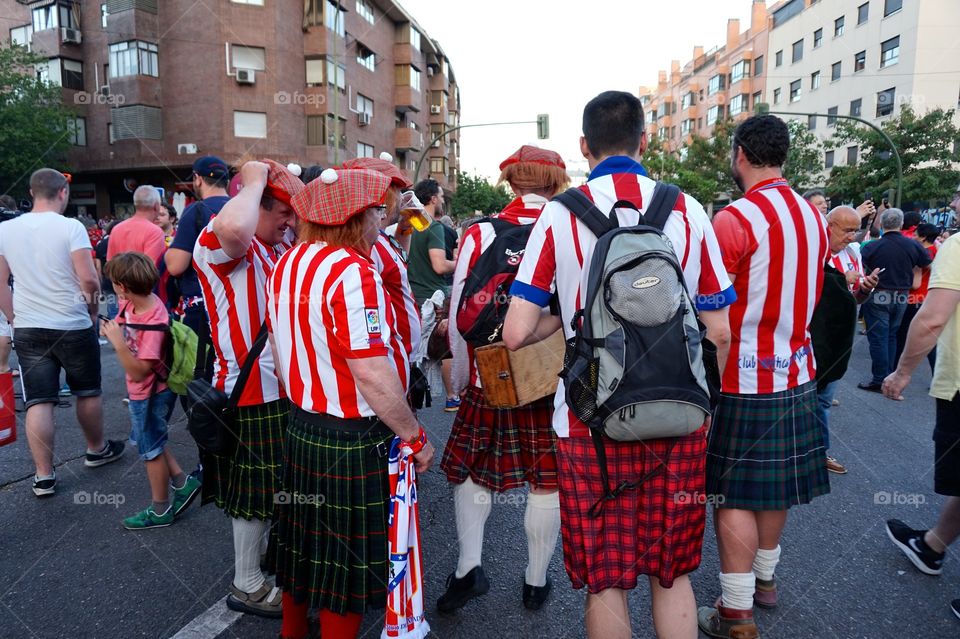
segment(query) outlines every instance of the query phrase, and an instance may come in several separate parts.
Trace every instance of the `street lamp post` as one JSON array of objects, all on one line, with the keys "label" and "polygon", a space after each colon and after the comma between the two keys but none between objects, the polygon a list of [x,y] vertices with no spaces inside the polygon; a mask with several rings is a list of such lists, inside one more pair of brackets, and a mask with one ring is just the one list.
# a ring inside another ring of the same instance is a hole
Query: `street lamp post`
[{"label": "street lamp post", "polygon": [[897,174],[897,187],[895,197],[895,206],[899,209],[901,205],[903,174],[902,161],[898,150],[890,137],[880,128],[869,121],[859,117],[849,115],[795,112],[773,111],[769,109],[769,105],[765,103],[760,103],[756,105],[755,110],[758,114],[768,114],[794,116],[821,117],[844,119],[852,120],[867,125],[876,131],[886,142],[889,145],[896,162]]}]

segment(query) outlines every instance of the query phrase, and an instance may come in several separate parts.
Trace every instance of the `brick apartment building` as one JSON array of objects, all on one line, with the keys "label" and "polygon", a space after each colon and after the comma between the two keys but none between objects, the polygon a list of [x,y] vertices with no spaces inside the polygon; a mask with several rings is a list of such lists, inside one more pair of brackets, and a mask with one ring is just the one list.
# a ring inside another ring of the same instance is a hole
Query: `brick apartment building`
[{"label": "brick apartment building", "polygon": [[442,49],[397,2],[386,0],[205,0],[0,0],[0,34],[50,59],[37,73],[62,86],[65,102],[76,110],[69,163],[74,173],[71,206],[90,215],[122,214],[129,210],[135,185],[149,183],[164,187],[168,193],[189,190],[190,165],[200,155],[215,154],[234,164],[246,158],[269,157],[279,161],[330,166],[351,158],[389,152],[412,179],[420,154],[427,152],[419,177],[430,176],[453,189],[459,167],[459,135],[454,132],[428,149],[429,142],[446,127],[459,125],[459,93],[452,68]]}]

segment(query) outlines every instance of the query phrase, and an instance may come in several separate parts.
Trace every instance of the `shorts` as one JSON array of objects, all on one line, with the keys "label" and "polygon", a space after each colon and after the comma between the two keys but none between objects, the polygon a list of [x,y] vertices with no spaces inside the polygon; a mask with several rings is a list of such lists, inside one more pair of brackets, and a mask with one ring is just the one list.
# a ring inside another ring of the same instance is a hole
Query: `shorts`
[{"label": "shorts", "polygon": [[150,461],[162,455],[168,439],[168,420],[173,409],[176,396],[171,390],[166,389],[146,399],[129,401],[129,410],[131,418],[132,429],[131,436],[137,443],[139,458],[144,461]]},{"label": "shorts", "polygon": [[960,496],[960,392],[950,401],[936,398],[936,419],[933,439],[935,444],[934,487],[936,493],[945,496]]},{"label": "shorts", "polygon": [[64,330],[37,328],[20,328],[15,331],[14,343],[18,358],[26,408],[39,403],[59,403],[60,369],[66,370],[66,381],[72,395],[79,397],[93,397],[101,395],[101,369],[99,341],[95,330],[92,326],[86,329]]}]

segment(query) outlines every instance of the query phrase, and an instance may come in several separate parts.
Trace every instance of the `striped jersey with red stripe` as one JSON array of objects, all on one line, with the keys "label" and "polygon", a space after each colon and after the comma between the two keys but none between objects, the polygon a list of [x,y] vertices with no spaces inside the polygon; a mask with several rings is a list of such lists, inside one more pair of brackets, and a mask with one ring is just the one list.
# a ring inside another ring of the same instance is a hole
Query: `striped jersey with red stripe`
[{"label": "striped jersey with red stripe", "polygon": [[[512,294],[546,307],[553,292],[558,294],[565,335],[568,339],[575,336],[569,322],[575,312],[583,308],[590,262],[598,239],[560,203],[552,202],[546,205],[532,231],[517,277],[511,290]],[[686,194],[681,193],[664,227],[664,233],[671,242],[683,271],[688,290],[702,310],[715,310],[730,304],[725,300],[731,289],[711,223],[700,203]],[[618,200],[628,200],[642,212],[652,197],[656,183],[647,177],[633,173],[615,173],[603,175],[591,180],[581,188],[603,213],[609,211]],[[565,391],[562,379],[555,400],[554,429],[559,437],[589,437],[589,429],[569,412],[565,403]],[[621,208],[616,211],[620,227],[636,225],[639,221],[639,214],[631,208]]]},{"label": "striped jersey with red stripe", "polygon": [[825,222],[819,211],[789,187],[783,178],[762,182],[714,216],[714,224],[727,270],[733,276],[737,299],[730,308],[731,348],[722,380],[722,392],[738,394],[769,394],[793,388],[815,378],[816,366],[809,331],[810,320],[822,289],[823,268],[830,250]]},{"label": "striped jersey with red stripe", "polygon": [[419,312],[408,279],[408,269],[406,261],[387,235],[381,232],[371,252],[371,259],[382,280],[389,297],[390,304],[393,308],[397,331],[408,356],[419,349],[421,337],[421,322]]},{"label": "striped jersey with red stripe", "polygon": [[[232,391],[242,365],[264,320],[265,312],[265,283],[279,256],[280,251],[263,243],[254,237],[246,253],[238,258],[231,258],[225,253],[215,232],[212,220],[199,236],[193,252],[193,263],[202,291],[210,322],[211,338],[215,353],[213,382],[216,388],[228,394]],[[276,374],[271,346],[267,344],[252,371],[239,401],[239,406],[253,406],[277,400],[284,396]]]},{"label": "striped jersey with red stripe", "polygon": [[394,328],[393,310],[380,277],[367,257],[352,249],[331,247],[320,243],[300,243],[279,260],[267,285],[268,321],[276,347],[277,371],[292,402],[304,410],[349,419],[374,416],[374,412],[360,392],[347,364],[349,359],[385,356],[392,363],[405,389],[408,382],[408,356]]},{"label": "striped jersey with red stripe", "polygon": [[[830,265],[841,273],[846,273],[850,271],[856,271],[862,278],[865,274],[863,268],[859,245],[856,243],[850,243],[837,254],[831,254],[829,261]],[[848,285],[851,291],[857,290],[859,283]]]}]

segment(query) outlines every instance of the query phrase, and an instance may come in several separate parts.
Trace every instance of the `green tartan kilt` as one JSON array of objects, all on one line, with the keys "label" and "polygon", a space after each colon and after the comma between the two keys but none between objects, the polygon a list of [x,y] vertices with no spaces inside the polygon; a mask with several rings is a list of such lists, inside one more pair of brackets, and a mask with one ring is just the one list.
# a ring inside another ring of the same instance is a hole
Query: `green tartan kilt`
[{"label": "green tartan kilt", "polygon": [[232,518],[270,520],[275,518],[275,495],[281,490],[284,435],[288,424],[290,403],[286,398],[260,405],[238,407],[233,425],[238,441],[231,456],[201,453],[203,472],[202,504],[214,503]]},{"label": "green tartan kilt", "polygon": [[717,506],[755,511],[786,510],[792,506],[809,503],[812,499],[830,492],[823,432],[816,418],[816,382],[811,382],[777,393],[757,395],[722,394],[709,434],[707,450],[706,482],[707,494],[715,497]]},{"label": "green tartan kilt", "polygon": [[341,614],[384,608],[386,604],[388,573],[388,520],[390,497],[387,453],[393,434],[379,421],[368,433],[350,432],[308,424],[293,416],[286,435],[284,474],[284,503],[278,506],[276,584],[300,602],[306,602],[311,608],[326,609]]}]

